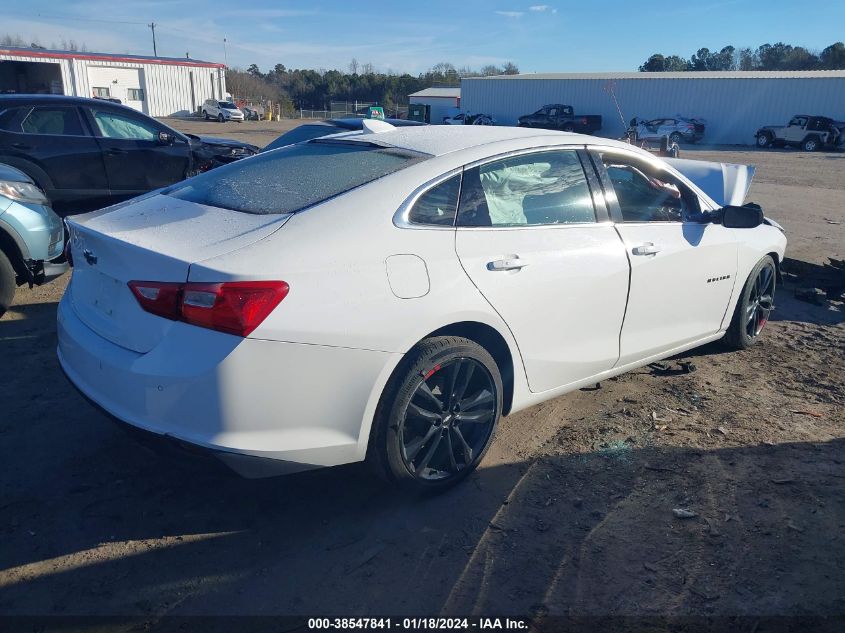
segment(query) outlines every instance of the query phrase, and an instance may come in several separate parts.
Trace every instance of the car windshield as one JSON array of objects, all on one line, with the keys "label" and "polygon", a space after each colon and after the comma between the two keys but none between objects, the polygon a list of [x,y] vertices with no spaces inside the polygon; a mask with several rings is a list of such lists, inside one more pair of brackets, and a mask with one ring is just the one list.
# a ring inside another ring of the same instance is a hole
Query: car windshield
[{"label": "car windshield", "polygon": [[236,162],[190,179],[163,192],[172,197],[205,205],[258,215],[296,212],[394,172],[428,157],[424,154],[391,148],[386,148],[363,142],[340,142],[327,140],[293,145]]},{"label": "car windshield", "polygon": [[233,110],[237,108],[234,103],[230,102],[219,102],[219,106],[220,108]]}]

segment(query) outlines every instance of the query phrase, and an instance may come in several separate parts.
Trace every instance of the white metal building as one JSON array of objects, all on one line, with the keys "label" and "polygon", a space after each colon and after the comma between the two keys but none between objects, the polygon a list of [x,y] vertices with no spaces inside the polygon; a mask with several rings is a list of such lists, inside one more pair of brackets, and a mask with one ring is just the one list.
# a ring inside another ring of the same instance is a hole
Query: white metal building
[{"label": "white metal building", "polygon": [[461,83],[464,110],[491,114],[499,124],[515,125],[519,116],[534,112],[545,104],[556,103],[572,105],[576,113],[603,115],[603,126],[598,135],[614,138],[622,137],[629,120],[634,117],[649,119],[679,115],[702,118],[707,121],[704,143],[753,144],[755,130],[764,125],[786,124],[793,114],[821,115],[845,121],[845,71],[715,71],[711,72],[528,74],[482,78],[464,78]]},{"label": "white metal building", "polygon": [[461,88],[457,87],[431,87],[409,95],[409,103],[414,104],[430,105],[430,123],[441,123],[444,117],[448,117],[456,114],[461,106]]},{"label": "white metal building", "polygon": [[152,116],[186,115],[197,111],[205,99],[213,98],[222,99],[226,93],[224,64],[189,59],[139,56],[23,48],[0,48],[0,93],[47,93],[89,97],[107,97],[119,99],[122,103]]}]

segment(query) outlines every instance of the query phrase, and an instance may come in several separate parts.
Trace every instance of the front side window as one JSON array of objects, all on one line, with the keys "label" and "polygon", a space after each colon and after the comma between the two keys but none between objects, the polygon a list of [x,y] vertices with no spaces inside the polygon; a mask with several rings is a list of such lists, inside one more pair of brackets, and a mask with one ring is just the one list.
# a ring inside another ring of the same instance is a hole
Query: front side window
[{"label": "front side window", "polygon": [[99,131],[103,137],[117,139],[152,141],[157,139],[159,130],[151,124],[135,118],[112,112],[94,110],[93,115]]},{"label": "front side window", "polygon": [[579,158],[574,150],[560,150],[512,157],[465,170],[459,207],[458,226],[507,226],[550,225],[595,222],[596,218],[590,190]]},{"label": "front side window", "polygon": [[601,157],[617,198],[624,222],[681,222],[700,210],[697,197],[683,182],[664,170],[657,168],[645,161],[612,153],[602,153]]},{"label": "front side window", "polygon": [[461,181],[461,175],[456,175],[430,189],[417,199],[408,217],[409,221],[415,224],[450,226],[454,224],[457,207]]},{"label": "front side window", "polygon": [[190,179],[165,191],[166,195],[196,203],[258,215],[296,212],[394,172],[424,159],[428,155],[391,148],[384,148],[365,143],[319,140],[285,147],[230,164]]},{"label": "front side window", "polygon": [[24,133],[46,135],[67,135],[80,136],[84,134],[76,109],[71,107],[34,107],[21,123],[21,128]]}]

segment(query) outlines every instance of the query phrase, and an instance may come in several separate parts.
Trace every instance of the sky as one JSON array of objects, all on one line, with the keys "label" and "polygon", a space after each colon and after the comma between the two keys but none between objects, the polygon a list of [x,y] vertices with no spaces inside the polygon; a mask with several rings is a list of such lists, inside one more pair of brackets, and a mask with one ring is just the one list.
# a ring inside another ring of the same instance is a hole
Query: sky
[{"label": "sky", "polygon": [[388,0],[381,2],[338,0],[277,1],[265,0],[120,0],[0,0],[0,34],[17,35],[46,47],[69,39],[85,45],[89,51],[152,55],[151,22],[155,23],[158,55],[209,60],[243,68],[255,63],[264,71],[280,62],[289,68],[348,69],[351,59],[372,64],[377,71],[418,74],[440,61],[473,68],[512,61],[524,72],[572,72],[633,71],[654,52],[688,57],[703,46],[715,51],[730,43],[737,48],[781,41],[818,50],[845,38],[845,0],[809,0],[800,4],[784,0],[638,0],[552,2],[508,0]]}]

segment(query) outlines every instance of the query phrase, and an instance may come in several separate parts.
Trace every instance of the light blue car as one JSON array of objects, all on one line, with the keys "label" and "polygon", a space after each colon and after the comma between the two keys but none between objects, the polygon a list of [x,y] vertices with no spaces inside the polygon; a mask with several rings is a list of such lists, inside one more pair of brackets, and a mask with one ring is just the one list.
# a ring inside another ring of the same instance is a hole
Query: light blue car
[{"label": "light blue car", "polygon": [[62,274],[68,267],[66,263],[58,264],[50,262],[62,256],[64,245],[64,231],[62,221],[51,208],[42,190],[23,172],[4,164],[0,164],[0,316],[2,316],[12,303],[16,286],[29,283],[30,287],[41,284]]}]

